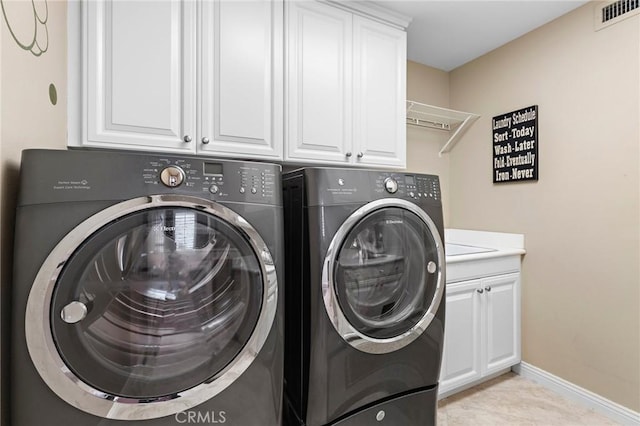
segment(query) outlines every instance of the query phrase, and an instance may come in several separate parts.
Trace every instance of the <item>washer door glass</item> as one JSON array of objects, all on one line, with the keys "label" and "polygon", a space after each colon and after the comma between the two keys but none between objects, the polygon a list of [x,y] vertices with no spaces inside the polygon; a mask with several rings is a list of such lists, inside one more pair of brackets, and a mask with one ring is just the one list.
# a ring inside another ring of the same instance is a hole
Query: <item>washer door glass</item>
[{"label": "washer door glass", "polygon": [[424,317],[434,300],[438,283],[438,274],[433,273],[439,268],[437,246],[428,226],[415,213],[398,207],[388,207],[373,211],[353,226],[346,236],[338,253],[334,274],[335,290],[340,308],[349,323],[359,332],[374,339],[384,339],[398,336],[412,329]]},{"label": "washer door glass", "polygon": [[111,395],[142,399],[174,394],[193,387],[213,377],[235,358],[249,339],[258,321],[263,297],[263,278],[259,261],[242,231],[214,215],[184,207],[160,207],[131,213],[103,227],[88,238],[72,255],[63,270],[53,291],[50,318],[55,345],[66,365],[79,378],[94,388]]}]

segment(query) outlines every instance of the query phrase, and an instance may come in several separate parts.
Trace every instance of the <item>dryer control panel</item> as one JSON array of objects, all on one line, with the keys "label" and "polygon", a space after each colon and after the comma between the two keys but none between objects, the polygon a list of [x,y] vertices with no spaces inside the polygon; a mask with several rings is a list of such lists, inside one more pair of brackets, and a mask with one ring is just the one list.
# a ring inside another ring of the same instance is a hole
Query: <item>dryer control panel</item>
[{"label": "dryer control panel", "polygon": [[145,184],[173,190],[168,192],[188,193],[222,201],[263,202],[271,202],[280,190],[280,183],[278,177],[279,166],[269,164],[184,158],[158,157],[147,161],[142,171],[142,178]]}]

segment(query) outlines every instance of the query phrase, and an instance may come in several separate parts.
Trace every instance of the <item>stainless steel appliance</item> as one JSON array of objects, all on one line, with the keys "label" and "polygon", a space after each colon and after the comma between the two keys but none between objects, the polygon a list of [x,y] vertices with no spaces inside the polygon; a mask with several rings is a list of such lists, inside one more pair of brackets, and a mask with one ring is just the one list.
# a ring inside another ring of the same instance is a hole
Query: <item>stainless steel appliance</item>
[{"label": "stainless steel appliance", "polygon": [[47,424],[120,425],[127,421],[152,425],[174,425],[192,419],[234,425],[278,425],[281,419],[283,343],[282,268],[283,255],[280,165],[119,152],[24,150],[16,222],[13,297],[11,412],[12,424],[24,426]]},{"label": "stainless steel appliance", "polygon": [[442,239],[443,227],[440,187],[437,176],[367,170],[306,168],[283,175],[285,215],[286,276],[285,383],[285,424],[316,426],[426,425],[435,424],[438,381],[442,352],[444,328],[445,257]]}]

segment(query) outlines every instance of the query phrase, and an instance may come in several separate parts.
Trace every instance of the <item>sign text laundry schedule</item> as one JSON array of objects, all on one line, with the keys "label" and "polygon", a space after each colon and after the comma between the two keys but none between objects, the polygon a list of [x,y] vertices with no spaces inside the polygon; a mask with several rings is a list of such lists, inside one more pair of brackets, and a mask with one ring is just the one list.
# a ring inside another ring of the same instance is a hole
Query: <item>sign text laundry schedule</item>
[{"label": "sign text laundry schedule", "polygon": [[493,154],[493,183],[501,183],[519,181],[538,180],[538,106],[534,105],[522,109],[497,116],[492,118]]}]

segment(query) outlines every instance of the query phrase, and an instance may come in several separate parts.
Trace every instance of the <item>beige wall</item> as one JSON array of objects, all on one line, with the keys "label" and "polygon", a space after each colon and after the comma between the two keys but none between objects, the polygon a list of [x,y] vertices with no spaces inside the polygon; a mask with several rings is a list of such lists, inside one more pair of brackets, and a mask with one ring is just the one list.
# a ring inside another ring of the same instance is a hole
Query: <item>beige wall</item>
[{"label": "beige wall", "polygon": [[[2,341],[7,342],[7,318],[10,294],[11,272],[11,260],[16,189],[21,151],[27,148],[66,148],[66,142],[67,38],[66,1],[47,1],[48,17],[44,6],[45,2],[36,1],[36,10],[42,20],[46,20],[46,27],[39,25],[36,34],[34,23],[34,10],[30,1],[4,0],[3,4],[13,33],[22,44],[29,46],[35,32],[39,45],[47,51],[38,56],[18,46],[10,32],[4,17],[0,16],[0,124],[0,198],[1,202],[0,217],[1,255],[0,274],[2,309]],[[2,395],[6,395],[6,348],[2,347]],[[55,86],[57,93],[57,104],[53,105],[50,96],[50,84]],[[6,398],[2,398],[2,417],[6,424]],[[34,53],[41,53],[35,48]]]},{"label": "beige wall", "polygon": [[[523,261],[522,326],[523,360],[635,411],[640,411],[640,178],[640,108],[640,17],[636,16],[598,32],[593,29],[593,4],[590,3],[450,73],[451,108],[482,114],[482,118],[472,127],[450,154],[451,227],[525,233],[527,253]],[[531,105],[539,105],[539,182],[497,185],[492,184],[491,117]]]},{"label": "beige wall", "polygon": [[[448,132],[409,125],[407,129],[407,171],[439,175],[443,196],[443,207],[446,227],[448,223],[449,201],[449,156],[438,157],[438,152],[449,136]],[[407,65],[407,99],[444,108],[449,108],[449,73],[417,63],[409,61]]]}]

